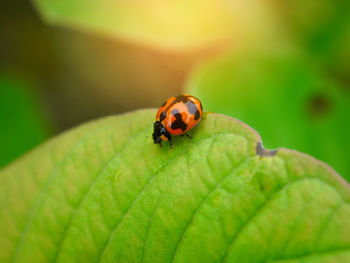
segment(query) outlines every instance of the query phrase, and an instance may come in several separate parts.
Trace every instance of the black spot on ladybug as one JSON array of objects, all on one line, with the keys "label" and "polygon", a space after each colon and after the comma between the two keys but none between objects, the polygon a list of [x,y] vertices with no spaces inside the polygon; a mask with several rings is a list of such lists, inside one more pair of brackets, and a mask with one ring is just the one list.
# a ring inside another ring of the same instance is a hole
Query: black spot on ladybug
[{"label": "black spot on ladybug", "polygon": [[188,101],[188,100],[187,96],[181,95],[180,94],[177,98],[177,101],[185,103],[189,102]]},{"label": "black spot on ladybug", "polygon": [[171,124],[171,128],[175,130],[176,129],[182,129],[180,130],[184,131],[188,128],[187,127],[186,123],[183,122],[181,113],[179,113],[179,111],[175,109],[175,110],[172,111],[172,114],[175,116],[176,120]]},{"label": "black spot on ladybug", "polygon": [[160,115],[159,119],[161,120],[159,121],[163,121],[164,120],[166,116],[166,112],[164,110]]},{"label": "black spot on ladybug", "polygon": [[193,115],[195,115],[198,110],[196,104],[189,100],[185,103],[183,104],[185,104],[187,108],[189,113]]},{"label": "black spot on ladybug", "polygon": [[194,120],[198,120],[200,117],[200,113],[197,109],[195,115]]}]

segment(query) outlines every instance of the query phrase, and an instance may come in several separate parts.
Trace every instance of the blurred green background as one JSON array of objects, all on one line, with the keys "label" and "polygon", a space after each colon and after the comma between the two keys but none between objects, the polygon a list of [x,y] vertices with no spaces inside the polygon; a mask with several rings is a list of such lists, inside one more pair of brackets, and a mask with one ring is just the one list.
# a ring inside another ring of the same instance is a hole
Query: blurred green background
[{"label": "blurred green background", "polygon": [[202,100],[205,110],[227,114],[246,122],[260,133],[266,148],[287,147],[310,154],[334,167],[345,178],[350,181],[350,143],[348,139],[350,132],[350,0],[289,0],[285,1],[265,0],[261,1],[249,0],[180,0],[176,1],[104,0],[39,0],[33,1],[14,0],[3,1],[0,13],[0,168],[54,135],[86,121],[107,115],[148,107],[158,107],[166,97],[185,92],[193,94]]}]

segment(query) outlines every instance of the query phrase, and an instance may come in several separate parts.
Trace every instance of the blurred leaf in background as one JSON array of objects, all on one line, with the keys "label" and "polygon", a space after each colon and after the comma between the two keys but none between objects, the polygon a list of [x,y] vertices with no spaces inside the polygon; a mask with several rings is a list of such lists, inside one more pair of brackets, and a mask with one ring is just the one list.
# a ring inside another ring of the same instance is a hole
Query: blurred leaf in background
[{"label": "blurred leaf in background", "polygon": [[350,25],[350,2],[346,0],[330,1],[332,0],[321,0],[317,1],[311,0],[298,0],[276,1],[272,0],[279,11],[280,16],[283,20],[288,33],[294,36],[300,44],[306,47],[309,53],[318,56],[326,56],[333,50],[345,34],[349,33],[348,28]]},{"label": "blurred leaf in background", "polygon": [[148,1],[120,0],[116,1],[96,0],[85,1],[81,0],[63,0],[59,1],[47,0],[35,0],[34,2],[45,21],[51,24],[68,26],[74,28],[91,31],[103,35],[151,46],[163,50],[172,50],[176,51],[195,50],[202,47],[206,47],[233,41],[235,43],[243,40],[252,42],[259,39],[260,41],[276,37],[279,24],[275,19],[276,15],[272,13],[271,5],[261,1],[253,0],[234,0],[230,1],[222,0],[199,0],[189,1],[185,0],[173,1],[162,1],[154,0]]},{"label": "blurred leaf in background", "polygon": [[234,52],[227,56],[205,64],[194,73],[190,80],[186,91],[200,98],[206,110],[224,113],[242,120],[260,132],[266,148],[286,147],[308,153],[330,164],[345,177],[350,181],[350,165],[347,158],[350,142],[348,138],[350,131],[350,101],[347,95],[336,83],[314,68],[296,52],[279,52],[275,50],[271,52],[254,52],[250,50]]},{"label": "blurred leaf in background", "polygon": [[0,73],[0,115],[1,125],[0,134],[0,168],[34,147],[49,137],[50,134],[45,116],[45,110],[42,108],[34,94],[31,92],[31,88],[27,81],[22,80],[16,77]]},{"label": "blurred leaf in background", "polygon": [[66,129],[85,121],[100,117],[147,107],[155,107],[166,98],[179,93],[189,71],[200,60],[204,57],[212,57],[221,50],[220,46],[216,49],[202,49],[191,52],[173,52],[156,50],[134,44],[119,42],[112,39],[98,37],[71,30],[57,30],[55,35],[57,48],[64,68],[56,76],[58,83],[55,88],[55,96],[52,96],[53,92],[47,92],[47,95],[54,106],[55,112],[60,121],[61,128]]},{"label": "blurred leaf in background", "polygon": [[48,111],[56,133],[70,128],[83,122],[103,116],[119,113],[141,108],[158,106],[159,102],[170,96],[180,93],[188,72],[201,58],[211,56],[219,52],[222,47],[196,50],[185,52],[175,52],[159,50],[137,43],[129,43],[119,39],[93,34],[89,30],[83,31],[73,30],[68,27],[57,27],[44,24],[31,3],[25,0],[6,1],[0,10],[0,67],[12,72],[17,76],[24,79],[28,77],[36,81],[39,99],[43,99]]},{"label": "blurred leaf in background", "polygon": [[[12,14],[5,16],[5,24],[18,23],[14,28],[6,26],[4,55],[10,54],[4,63],[7,67],[14,58],[20,61],[27,56],[30,63],[20,63],[22,69],[38,68],[34,73],[41,82],[41,92],[47,100],[60,131],[89,119],[143,107],[155,106],[166,97],[180,92],[188,74],[201,60],[221,54],[223,50],[233,50],[227,58],[218,58],[195,71],[186,90],[195,92],[203,101],[206,109],[229,114],[242,119],[261,132],[267,147],[285,146],[307,152],[331,164],[345,177],[350,176],[345,153],[348,143],[345,136],[349,133],[349,114],[350,60],[350,1],[312,0],[263,1],[251,0],[244,1],[240,0],[147,1],[65,0],[33,0],[38,12],[49,25],[64,25],[63,29],[43,25],[34,12],[26,19],[17,9],[18,3],[29,5],[23,0],[16,0],[14,4],[8,1]],[[36,42],[32,44],[32,33],[21,34],[32,21],[41,30],[33,30]],[[299,50],[294,53],[280,53],[286,47]],[[33,67],[38,57],[41,62],[37,67]],[[15,63],[11,63],[14,68],[19,66]]]},{"label": "blurred leaf in background", "polygon": [[336,1],[328,0],[321,0],[317,1],[311,0],[295,0],[279,1],[271,0],[270,2],[274,5],[281,21],[286,32],[289,35],[304,49],[306,54],[312,59],[319,63],[323,68],[334,75],[338,79],[345,84],[344,88],[350,89],[350,1],[346,0],[340,0]]}]

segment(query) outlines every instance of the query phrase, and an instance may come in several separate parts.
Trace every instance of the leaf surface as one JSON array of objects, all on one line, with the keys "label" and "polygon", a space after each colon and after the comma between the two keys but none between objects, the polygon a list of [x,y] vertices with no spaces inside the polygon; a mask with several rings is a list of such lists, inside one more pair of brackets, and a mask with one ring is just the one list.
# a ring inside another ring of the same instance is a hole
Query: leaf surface
[{"label": "leaf surface", "polygon": [[350,194],[349,185],[327,165],[306,155],[290,150],[267,151],[262,148],[259,135],[248,126],[235,119],[220,114],[205,114],[204,118],[192,132],[192,140],[185,137],[176,137],[172,151],[166,144],[161,148],[152,143],[151,136],[155,110],[142,110],[89,123],[56,137],[29,154],[0,171],[0,262],[273,262],[313,262],[350,261]]}]

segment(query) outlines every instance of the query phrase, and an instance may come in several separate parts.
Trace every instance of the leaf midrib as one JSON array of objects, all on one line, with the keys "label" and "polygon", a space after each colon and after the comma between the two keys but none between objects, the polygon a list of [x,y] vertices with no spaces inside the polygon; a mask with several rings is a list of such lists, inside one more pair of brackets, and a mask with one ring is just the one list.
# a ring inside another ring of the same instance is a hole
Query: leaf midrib
[{"label": "leaf midrib", "polygon": [[[97,263],[100,263],[104,256],[104,254],[108,247],[119,226],[122,222],[128,213],[129,213],[136,202],[144,192],[147,188],[160,173],[171,164],[181,157],[182,154],[186,152],[189,148],[193,147],[193,144],[188,145],[183,151],[171,159],[166,163],[162,166],[154,173],[150,176],[150,178],[146,184],[138,194],[134,200],[131,205],[123,215],[122,217],[117,223],[110,235],[107,242],[105,244],[101,253],[100,252],[100,257]],[[194,142],[197,144],[202,143],[205,141],[212,139],[216,137],[225,135],[230,134],[235,136],[239,136],[244,137],[248,142],[248,139],[244,136],[240,134],[235,134],[231,132],[224,132],[220,133],[217,133],[206,138],[202,138],[199,140]]]}]

